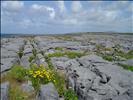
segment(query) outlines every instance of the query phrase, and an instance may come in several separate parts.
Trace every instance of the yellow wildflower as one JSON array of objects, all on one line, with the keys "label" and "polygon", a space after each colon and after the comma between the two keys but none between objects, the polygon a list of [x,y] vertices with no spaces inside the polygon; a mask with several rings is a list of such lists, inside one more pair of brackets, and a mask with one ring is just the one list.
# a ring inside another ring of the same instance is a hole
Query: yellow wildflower
[{"label": "yellow wildflower", "polygon": [[43,78],[43,75],[40,74],[39,76],[42,78]]},{"label": "yellow wildflower", "polygon": [[40,73],[40,71],[36,71],[35,73],[39,75]]},{"label": "yellow wildflower", "polygon": [[33,76],[35,79],[37,75],[35,74]]}]

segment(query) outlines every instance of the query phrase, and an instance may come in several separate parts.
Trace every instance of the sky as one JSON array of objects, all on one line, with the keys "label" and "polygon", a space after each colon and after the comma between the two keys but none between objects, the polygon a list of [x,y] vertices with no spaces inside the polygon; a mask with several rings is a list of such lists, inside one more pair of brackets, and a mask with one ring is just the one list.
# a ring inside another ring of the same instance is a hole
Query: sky
[{"label": "sky", "polygon": [[78,32],[129,32],[133,32],[133,2],[131,1],[2,1],[1,4],[1,33],[14,33],[35,34],[56,34]]}]

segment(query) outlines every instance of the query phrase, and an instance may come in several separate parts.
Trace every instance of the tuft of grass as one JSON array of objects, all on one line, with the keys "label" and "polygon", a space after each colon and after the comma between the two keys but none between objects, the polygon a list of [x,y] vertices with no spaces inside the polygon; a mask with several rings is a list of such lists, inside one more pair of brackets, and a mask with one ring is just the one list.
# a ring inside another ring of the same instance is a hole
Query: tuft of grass
[{"label": "tuft of grass", "polygon": [[68,89],[64,94],[64,96],[65,100],[78,100],[77,94],[71,89]]},{"label": "tuft of grass", "polygon": [[26,81],[25,77],[25,73],[24,75],[23,70],[25,72],[22,67],[23,66],[16,65],[14,66],[13,67],[10,71],[3,75],[2,75],[1,79],[1,83],[4,82],[8,81],[10,83],[9,92],[9,100],[34,100],[35,96],[35,93],[34,92],[30,93],[29,93],[22,91],[21,87],[22,83],[24,83]]},{"label": "tuft of grass", "polygon": [[21,90],[18,86],[13,86],[9,88],[9,100],[28,100],[28,95]]},{"label": "tuft of grass", "polygon": [[65,55],[65,53],[59,52],[56,52],[54,53],[46,55],[49,57],[61,57]]},{"label": "tuft of grass", "polygon": [[[52,81],[56,88],[59,94],[59,96],[63,96],[66,89],[65,76],[64,74],[59,74],[57,71],[53,70],[53,72],[54,76],[53,81]],[[54,82],[54,80],[55,80],[55,81]]]},{"label": "tuft of grass", "polygon": [[69,51],[64,53],[71,59],[78,57],[81,57],[85,55],[86,54],[78,52],[74,52],[70,51],[72,52]]},{"label": "tuft of grass", "polygon": [[32,50],[32,54],[36,57],[37,53],[37,51],[34,47]]},{"label": "tuft of grass", "polygon": [[33,55],[29,57],[28,61],[31,63],[35,58],[35,56]]},{"label": "tuft of grass", "polygon": [[11,78],[21,82],[21,81],[25,81],[26,79],[26,68],[25,70],[22,66],[18,65],[14,65],[11,69],[9,73],[9,74]]},{"label": "tuft of grass", "polygon": [[18,57],[21,59],[24,54],[25,53],[21,50],[17,52]]},{"label": "tuft of grass", "polygon": [[63,52],[57,52],[50,54],[48,54],[49,59],[51,57],[61,57],[66,55],[67,56],[71,59],[78,57],[84,56],[86,54],[78,52],[67,51],[65,52],[61,53]]},{"label": "tuft of grass", "polygon": [[9,100],[34,100],[35,96],[36,96],[34,92],[30,93],[25,92],[22,90],[20,86],[22,85],[20,84],[14,83],[16,84],[10,84],[9,93]]},{"label": "tuft of grass", "polygon": [[113,56],[109,55],[105,55],[104,57],[103,55],[103,59],[110,61],[114,61],[114,60]]},{"label": "tuft of grass", "polygon": [[132,59],[133,57],[133,50],[132,50],[127,53],[121,51],[117,52],[117,56],[118,55],[127,59]]},{"label": "tuft of grass", "polygon": [[119,65],[125,69],[128,70],[133,71],[133,66],[128,65],[124,64],[117,64]]},{"label": "tuft of grass", "polygon": [[55,51],[56,50],[62,51],[64,49],[61,47],[55,47]]},{"label": "tuft of grass", "polygon": [[47,63],[49,68],[53,69],[53,65],[49,56],[44,56],[45,59]]}]

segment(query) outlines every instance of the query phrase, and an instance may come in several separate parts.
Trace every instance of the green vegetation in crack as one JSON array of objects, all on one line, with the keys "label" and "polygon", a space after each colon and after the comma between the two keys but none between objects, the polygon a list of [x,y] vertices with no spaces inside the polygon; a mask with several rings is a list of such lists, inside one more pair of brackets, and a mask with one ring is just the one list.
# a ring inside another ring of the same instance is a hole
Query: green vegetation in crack
[{"label": "green vegetation in crack", "polygon": [[35,56],[33,55],[31,55],[28,60],[30,63],[35,59]]},{"label": "green vegetation in crack", "polygon": [[61,57],[66,56],[71,59],[78,57],[81,57],[85,55],[84,53],[76,52],[71,51],[68,51],[64,52],[57,52],[50,54],[46,55],[49,57]]},{"label": "green vegetation in crack", "polygon": [[18,86],[18,84],[16,85],[11,85],[9,89],[9,100],[34,100],[35,96],[35,93],[34,92],[32,93],[28,93],[21,90],[21,87]]},{"label": "green vegetation in crack", "polygon": [[117,64],[119,65],[125,69],[128,70],[133,71],[133,66],[128,65],[124,64]]},{"label": "green vegetation in crack", "polygon": [[12,79],[16,80],[21,82],[26,80],[26,68],[25,70],[22,66],[18,65],[14,65],[11,69],[9,73],[8,73]]},{"label": "green vegetation in crack", "polygon": [[[131,50],[128,52],[127,53],[122,51],[123,50],[121,50],[119,45],[114,46],[116,47],[110,48],[105,48],[105,47],[100,45],[96,45],[96,54],[102,57],[103,57],[103,59],[110,61],[119,61],[128,59],[132,59],[133,57],[133,50]],[[109,53],[105,52],[107,51],[111,52]]]},{"label": "green vegetation in crack", "polygon": [[34,47],[32,50],[32,54],[33,54],[35,58],[37,54],[37,51]]},{"label": "green vegetation in crack", "polygon": [[17,54],[20,59],[21,59],[24,54],[23,51],[18,51]]},{"label": "green vegetation in crack", "polygon": [[61,47],[55,47],[55,51],[56,50],[62,51],[64,49]]},{"label": "green vegetation in crack", "polygon": [[71,89],[69,89],[65,91],[64,95],[64,99],[67,100],[78,100],[77,94],[75,93],[76,92]]},{"label": "green vegetation in crack", "polygon": [[52,82],[55,86],[60,96],[62,96],[64,92],[65,82],[63,75],[61,75],[54,70],[55,69],[46,68],[42,65],[39,66],[35,64],[32,64],[31,68],[28,70],[28,75],[29,79],[32,83],[33,86],[36,91],[36,93],[38,92],[40,88],[40,84],[46,84],[50,82]]}]

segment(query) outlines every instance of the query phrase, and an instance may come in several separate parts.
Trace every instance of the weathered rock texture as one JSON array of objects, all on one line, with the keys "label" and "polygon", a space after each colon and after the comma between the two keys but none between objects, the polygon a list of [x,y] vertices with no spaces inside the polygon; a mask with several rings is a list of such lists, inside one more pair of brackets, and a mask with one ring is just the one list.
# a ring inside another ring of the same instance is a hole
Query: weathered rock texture
[{"label": "weathered rock texture", "polygon": [[1,87],[1,93],[0,91],[1,94],[1,98],[0,96],[1,100],[9,100],[9,83],[7,82],[3,83],[2,82],[0,89]]},{"label": "weathered rock texture", "polygon": [[59,96],[58,93],[55,88],[53,84],[51,83],[45,85],[41,85],[41,88],[37,98],[37,100],[59,100]]}]

